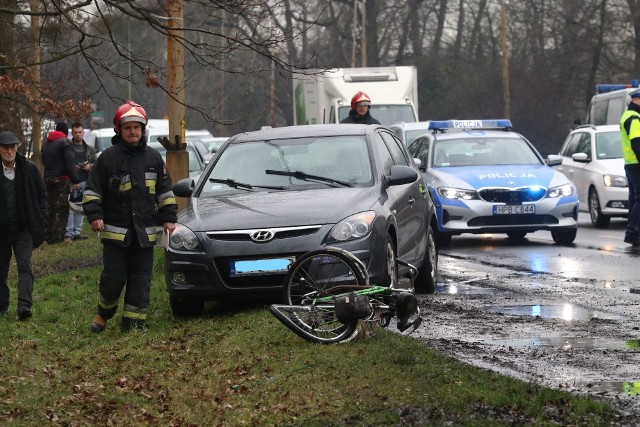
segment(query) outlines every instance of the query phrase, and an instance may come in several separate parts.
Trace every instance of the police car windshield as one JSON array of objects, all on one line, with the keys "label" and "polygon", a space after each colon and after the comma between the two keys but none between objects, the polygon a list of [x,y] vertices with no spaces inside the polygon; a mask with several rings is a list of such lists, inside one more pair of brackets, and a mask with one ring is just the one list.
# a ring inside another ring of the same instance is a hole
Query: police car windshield
[{"label": "police car windshield", "polygon": [[524,139],[516,137],[464,137],[433,141],[433,154],[431,160],[433,167],[480,166],[493,165],[530,165],[543,164],[539,158]]}]

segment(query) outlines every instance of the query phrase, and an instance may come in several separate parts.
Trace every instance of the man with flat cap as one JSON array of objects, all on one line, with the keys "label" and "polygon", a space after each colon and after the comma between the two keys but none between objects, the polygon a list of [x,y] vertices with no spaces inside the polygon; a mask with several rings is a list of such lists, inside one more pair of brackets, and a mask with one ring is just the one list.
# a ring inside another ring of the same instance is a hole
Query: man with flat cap
[{"label": "man with flat cap", "polygon": [[20,141],[11,131],[0,131],[0,155],[2,159],[3,174],[0,184],[0,250],[0,317],[7,317],[10,299],[10,291],[7,283],[11,256],[15,255],[18,273],[17,315],[19,320],[28,320],[32,315],[32,294],[34,283],[31,259],[33,250],[42,244],[48,217],[47,193],[44,181],[36,165],[17,151]]}]

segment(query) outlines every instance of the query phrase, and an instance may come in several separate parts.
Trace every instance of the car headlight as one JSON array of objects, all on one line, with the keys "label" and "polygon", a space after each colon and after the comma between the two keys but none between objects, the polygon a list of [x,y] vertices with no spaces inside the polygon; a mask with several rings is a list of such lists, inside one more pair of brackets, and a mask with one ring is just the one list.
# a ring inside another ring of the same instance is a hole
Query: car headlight
[{"label": "car headlight", "polygon": [[478,195],[476,191],[446,187],[441,187],[436,190],[440,196],[446,199],[454,199],[471,200],[478,199]]},{"label": "car headlight", "polygon": [[182,250],[201,250],[202,248],[196,235],[190,229],[183,225],[177,224],[176,228],[171,234],[169,240],[169,247],[173,249]]},{"label": "car headlight", "polygon": [[575,191],[575,187],[571,184],[566,184],[561,186],[550,188],[547,193],[547,197],[552,198],[562,197],[574,195]]},{"label": "car headlight", "polygon": [[370,232],[372,224],[375,218],[375,212],[371,211],[356,214],[344,219],[335,225],[331,230],[329,234],[328,242],[342,242],[360,238],[366,235]]},{"label": "car headlight", "polygon": [[603,175],[603,177],[604,185],[608,187],[627,187],[628,185],[627,178],[623,176],[611,175]]}]

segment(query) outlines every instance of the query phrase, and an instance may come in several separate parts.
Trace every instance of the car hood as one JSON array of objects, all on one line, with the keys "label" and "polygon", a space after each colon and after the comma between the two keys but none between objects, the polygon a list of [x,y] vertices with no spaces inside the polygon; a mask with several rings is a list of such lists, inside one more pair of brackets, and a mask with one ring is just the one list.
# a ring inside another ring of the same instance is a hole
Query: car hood
[{"label": "car hood", "polygon": [[475,189],[489,187],[495,187],[514,188],[535,185],[548,188],[568,183],[569,181],[563,174],[545,165],[491,165],[487,166],[461,167],[431,168],[432,176],[428,183],[434,187],[447,186],[464,189]]},{"label": "car hood", "polygon": [[369,210],[376,203],[378,190],[375,186],[368,188],[339,188],[298,191],[246,192],[214,197],[204,196],[192,198],[189,205],[177,220],[195,231],[228,230],[327,224],[333,224],[350,215]]},{"label": "car hood", "polygon": [[618,158],[616,159],[607,159],[597,160],[597,164],[595,172],[603,174],[609,174],[622,176],[626,176],[624,169],[624,158]]}]

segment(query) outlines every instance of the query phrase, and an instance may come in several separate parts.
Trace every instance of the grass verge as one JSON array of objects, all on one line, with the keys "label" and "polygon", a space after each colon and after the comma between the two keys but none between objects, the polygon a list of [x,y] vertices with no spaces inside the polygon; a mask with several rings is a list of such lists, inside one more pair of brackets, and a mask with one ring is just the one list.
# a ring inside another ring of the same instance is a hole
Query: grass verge
[{"label": "grass verge", "polygon": [[[294,425],[340,426],[345,425],[604,425],[615,421],[613,410],[604,403],[541,387],[461,364],[414,340],[380,329],[373,338],[340,345],[326,346],[309,344],[288,331],[260,304],[211,306],[204,317],[193,319],[172,318],[162,275],[162,253],[157,251],[147,331],[119,332],[119,313],[100,335],[91,334],[89,327],[97,299],[100,247],[96,237],[68,245],[44,246],[34,253],[34,270],[38,277],[34,293],[34,317],[26,322],[15,321],[15,273],[11,273],[12,305],[9,318],[0,321],[0,423],[75,425]],[[78,264],[85,267],[77,270],[68,267]]]}]

